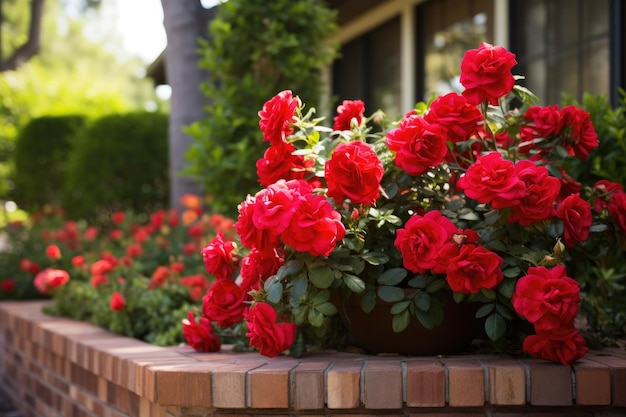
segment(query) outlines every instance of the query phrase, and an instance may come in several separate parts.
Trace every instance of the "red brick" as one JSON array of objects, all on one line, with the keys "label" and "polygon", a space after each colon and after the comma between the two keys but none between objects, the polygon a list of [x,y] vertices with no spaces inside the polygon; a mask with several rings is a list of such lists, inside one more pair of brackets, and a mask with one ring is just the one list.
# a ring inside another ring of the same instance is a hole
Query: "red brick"
[{"label": "red brick", "polygon": [[567,406],[572,405],[572,372],[570,367],[555,363],[539,360],[528,359],[523,361],[529,367],[530,385],[530,404],[534,406]]},{"label": "red brick", "polygon": [[604,365],[588,360],[582,359],[574,364],[574,368],[576,379],[576,404],[581,405],[609,405],[611,402],[611,381],[610,368]]},{"label": "red brick", "polygon": [[445,367],[448,369],[448,404],[452,407],[462,407],[483,406],[485,401],[485,373],[484,369],[476,359],[454,358],[444,358]]},{"label": "red brick", "polygon": [[226,364],[222,366],[218,366],[212,371],[213,389],[213,406],[219,408],[247,408],[247,372],[265,364],[265,360],[260,360],[256,362],[250,362],[231,364]]},{"label": "red brick", "polygon": [[315,362],[305,362],[298,365],[292,372],[292,394],[293,408],[297,410],[308,410],[323,409],[325,404],[325,398],[324,373],[330,363],[326,361]]},{"label": "red brick", "polygon": [[326,381],[326,388],[327,406],[331,409],[343,409],[358,408],[360,405],[360,386],[362,361],[335,361],[327,372]]},{"label": "red brick", "polygon": [[514,360],[506,359],[486,359],[482,362],[488,367],[488,371],[489,403],[496,405],[523,405],[526,401],[526,374],[525,367],[520,363]]},{"label": "red brick", "polygon": [[605,354],[603,350],[602,353],[596,354],[590,353],[586,355],[586,358],[611,367],[611,374],[612,372],[611,381],[612,387],[611,391],[612,397],[612,405],[620,407],[626,407],[626,360],[621,357],[608,354]]},{"label": "red brick", "polygon": [[363,371],[363,382],[364,388],[363,392],[365,409],[395,409],[402,408],[403,399],[402,372],[401,361],[398,359],[382,360],[384,359],[375,359],[367,361]]},{"label": "red brick", "polygon": [[272,360],[265,365],[249,371],[250,391],[250,407],[255,409],[276,408],[289,408],[289,392],[290,388],[289,381],[289,372],[299,364],[293,360],[284,360],[284,358],[277,358],[277,360]]}]

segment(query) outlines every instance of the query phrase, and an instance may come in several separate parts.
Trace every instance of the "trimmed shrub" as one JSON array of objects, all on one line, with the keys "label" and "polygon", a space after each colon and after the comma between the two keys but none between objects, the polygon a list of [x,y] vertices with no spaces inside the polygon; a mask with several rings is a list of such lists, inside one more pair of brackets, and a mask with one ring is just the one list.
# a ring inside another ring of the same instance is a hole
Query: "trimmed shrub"
[{"label": "trimmed shrub", "polygon": [[62,188],[65,181],[65,167],[72,148],[71,138],[85,125],[85,117],[77,115],[70,116],[46,116],[33,119],[19,132],[15,145],[14,156],[15,172],[14,176],[15,186],[14,197],[20,206],[31,211],[35,210],[46,204],[58,205],[60,201],[59,192]]},{"label": "trimmed shrub", "polygon": [[220,4],[217,14],[210,26],[210,42],[202,42],[201,66],[208,70],[210,79],[201,87],[211,103],[206,107],[207,118],[193,125],[188,131],[197,141],[187,155],[190,165],[187,173],[200,181],[208,195],[213,196],[212,210],[233,215],[237,205],[247,194],[256,192],[258,187],[255,163],[262,156],[267,144],[263,142],[257,114],[264,102],[282,90],[289,89],[308,103],[318,104],[323,83],[320,79],[321,69],[332,61],[336,50],[325,41],[336,27],[336,14],[320,0],[231,0]]},{"label": "trimmed shrub", "polygon": [[107,219],[110,212],[117,210],[132,210],[139,213],[144,213],[167,206],[169,195],[169,184],[167,147],[167,115],[159,113],[137,112],[131,113],[105,116],[91,123],[76,139],[66,172],[67,176],[62,195],[62,204],[69,218],[85,218],[90,220]]}]

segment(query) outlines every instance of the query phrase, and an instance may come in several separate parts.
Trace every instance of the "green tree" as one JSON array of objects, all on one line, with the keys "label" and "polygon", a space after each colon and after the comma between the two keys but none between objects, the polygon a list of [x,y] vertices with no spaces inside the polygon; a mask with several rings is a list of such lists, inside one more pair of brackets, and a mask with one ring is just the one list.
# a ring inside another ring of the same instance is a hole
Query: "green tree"
[{"label": "green tree", "polygon": [[335,13],[320,0],[230,0],[220,4],[218,12],[210,27],[210,42],[204,42],[201,65],[209,71],[209,78],[202,87],[210,102],[206,107],[207,118],[193,125],[188,131],[197,139],[188,153],[189,165],[188,173],[203,182],[207,194],[214,197],[213,210],[232,214],[245,195],[259,189],[256,180],[255,163],[263,154],[266,145],[258,128],[258,112],[264,103],[281,90],[289,89],[308,103],[318,104],[321,92],[320,70],[334,58],[335,50],[324,41],[335,28]]}]

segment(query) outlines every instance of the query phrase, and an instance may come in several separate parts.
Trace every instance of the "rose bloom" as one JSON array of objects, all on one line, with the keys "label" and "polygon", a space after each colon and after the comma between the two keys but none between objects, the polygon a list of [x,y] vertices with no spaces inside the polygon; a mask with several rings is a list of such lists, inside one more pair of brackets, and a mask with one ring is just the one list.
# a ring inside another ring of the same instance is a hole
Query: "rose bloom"
[{"label": "rose bloom", "polygon": [[535,165],[531,160],[521,160],[515,166],[515,174],[525,185],[525,194],[520,200],[518,205],[514,206],[511,215],[507,220],[511,222],[516,222],[525,227],[553,217],[555,210],[555,202],[558,197],[561,185],[559,179],[550,176],[546,167]]},{"label": "rose bloom", "polygon": [[384,174],[384,168],[378,156],[371,146],[361,141],[353,141],[348,143],[340,143],[333,152],[330,159],[325,164],[325,176],[328,186],[327,195],[335,200],[338,205],[347,197],[354,204],[372,205],[379,196],[380,183]]},{"label": "rose bloom", "polygon": [[73,266],[77,268],[81,268],[85,266],[85,260],[83,256],[81,255],[75,255],[71,260],[72,267]]},{"label": "rose bloom", "polygon": [[185,268],[185,264],[183,262],[177,261],[175,262],[171,262],[169,268],[171,272],[177,273],[181,273],[183,272]]},{"label": "rose bloom", "polygon": [[201,352],[216,352],[220,350],[221,346],[221,342],[219,337],[213,333],[213,329],[208,319],[204,317],[200,317],[199,322],[196,322],[193,312],[189,311],[188,314],[188,318],[182,320],[182,328],[183,334],[188,345],[196,351]]},{"label": "rose bloom", "polygon": [[556,216],[563,221],[564,235],[564,243],[567,247],[571,247],[578,243],[586,240],[589,234],[590,228],[592,221],[591,204],[584,200],[577,193],[566,197],[557,207]]},{"label": "rose bloom", "polygon": [[571,278],[566,276],[565,266],[560,265],[548,270],[545,266],[528,268],[527,275],[519,279],[512,298],[512,302],[516,312],[534,325],[537,332],[549,332],[572,323],[578,312],[578,307],[580,300],[580,288],[578,282]]},{"label": "rose bloom", "polygon": [[557,105],[551,106],[532,106],[528,108],[524,115],[524,119],[528,120],[532,124],[522,125],[520,132],[522,142],[520,146],[520,151],[527,154],[531,149],[545,151],[535,146],[535,140],[541,138],[547,138],[558,135],[564,127],[563,119]]},{"label": "rose bloom", "polygon": [[608,207],[608,202],[613,194],[614,193],[620,191],[624,192],[623,187],[620,183],[604,180],[597,181],[594,185],[593,189],[594,201],[594,210],[599,213]]},{"label": "rose bloom", "polygon": [[280,255],[276,249],[265,251],[259,250],[255,248],[251,250],[249,254],[243,258],[240,273],[242,280],[241,287],[246,293],[252,290],[258,290],[260,287],[260,283],[276,273],[285,262],[284,257]]},{"label": "rose bloom", "polygon": [[138,243],[134,243],[134,244],[129,245],[126,250],[126,255],[131,258],[134,258],[142,254],[143,252],[142,246]]},{"label": "rose bloom", "polygon": [[190,193],[186,193],[181,197],[179,201],[182,206],[193,211],[198,213],[198,214],[202,212],[202,207],[203,203],[201,198],[194,194]]},{"label": "rose bloom", "polygon": [[110,300],[110,306],[111,310],[116,311],[121,311],[126,305],[126,301],[122,294],[118,291],[116,291],[111,295]]},{"label": "rose bloom", "polygon": [[615,223],[616,223],[623,233],[626,233],[626,192],[619,190],[612,194],[607,206],[609,214]]},{"label": "rose bloom", "polygon": [[98,228],[94,226],[90,226],[86,228],[84,235],[85,240],[90,241],[94,241],[97,236],[99,232]]},{"label": "rose bloom", "polygon": [[439,255],[436,260],[436,264],[431,269],[432,272],[436,274],[445,274],[451,259],[459,255],[462,246],[468,244],[476,244],[480,239],[479,235],[472,229],[458,229],[452,233],[451,239],[443,245],[439,251]]},{"label": "rose bloom", "polygon": [[256,347],[262,355],[269,357],[274,357],[286,350],[294,343],[297,330],[297,326],[292,323],[276,323],[277,317],[276,311],[267,303],[260,302],[253,306],[246,315],[247,324],[249,332],[245,335],[250,338],[250,345]]},{"label": "rose bloom", "polygon": [[300,155],[294,155],[295,147],[292,143],[280,142],[269,147],[265,152],[262,158],[258,159],[256,163],[258,181],[261,185],[266,186],[270,185],[281,179],[291,180],[294,179],[303,179],[308,172],[310,172],[315,162],[313,159],[306,159]]},{"label": "rose bloom", "polygon": [[13,292],[16,288],[16,284],[14,280],[11,278],[4,278],[0,283],[0,291],[4,292],[5,293],[9,293]]},{"label": "rose bloom", "polygon": [[151,284],[154,286],[160,286],[164,284],[164,283],[168,278],[170,274],[170,270],[166,267],[161,265],[162,266],[157,266],[157,267],[153,272],[151,276]]},{"label": "rose bloom", "polygon": [[513,89],[515,82],[511,70],[517,63],[515,55],[504,48],[500,46],[493,46],[487,43],[483,42],[478,49],[473,49],[466,51],[461,63],[461,71],[460,82],[465,88],[462,94],[466,97],[469,103],[477,105],[488,100],[491,105],[498,105],[499,98],[507,94]]},{"label": "rose bloom", "polygon": [[67,271],[58,269],[47,268],[36,275],[33,282],[34,285],[40,293],[45,294],[50,294],[54,290],[65,285],[69,281],[70,277]]},{"label": "rose bloom", "polygon": [[599,143],[597,134],[590,119],[590,114],[581,108],[571,105],[561,108],[561,113],[565,127],[571,131],[571,141],[572,151],[575,156],[582,161],[585,161],[593,149],[597,147]]},{"label": "rose bloom", "polygon": [[90,283],[93,288],[97,288],[98,287],[109,282],[109,278],[105,275],[92,275],[90,281]]},{"label": "rose bloom", "polygon": [[333,130],[350,130],[352,120],[355,120],[356,125],[360,126],[363,119],[365,108],[364,102],[360,100],[344,100],[337,108],[337,115],[334,119]]},{"label": "rose bloom", "polygon": [[561,174],[560,178],[561,184],[561,189],[559,195],[559,199],[564,199],[573,194],[579,193],[582,188],[582,184],[574,180],[563,168],[559,168]]},{"label": "rose bloom", "polygon": [[195,274],[197,275],[192,275],[181,278],[180,283],[188,288],[190,297],[193,300],[197,300],[203,296],[209,288],[209,284],[205,276],[201,274]]},{"label": "rose bloom", "polygon": [[404,267],[414,273],[424,273],[435,266],[440,255],[440,252],[445,243],[449,242],[456,229],[453,223],[438,211],[430,211],[423,216],[417,215],[413,215],[406,223],[403,228],[397,230],[394,244],[402,254],[403,262]]},{"label": "rose bloom", "polygon": [[272,234],[279,235],[288,227],[291,220],[300,203],[300,198],[302,193],[311,193],[312,189],[306,181],[291,181],[279,180],[279,181],[259,191],[255,196],[255,205],[253,215],[254,226],[260,229],[268,229]]},{"label": "rose bloom", "polygon": [[214,282],[207,293],[202,300],[202,309],[203,315],[223,328],[233,325],[243,320],[244,311],[246,306],[244,302],[246,298],[246,293],[233,281],[229,279],[222,279]]},{"label": "rose bloom", "polygon": [[475,105],[469,103],[465,97],[457,93],[453,92],[438,97],[430,104],[429,109],[424,117],[427,122],[441,126],[444,130],[446,139],[454,143],[466,140],[478,132],[479,124],[484,118],[481,113]]},{"label": "rose bloom", "polygon": [[114,269],[115,265],[114,263],[109,260],[105,259],[100,259],[92,264],[90,268],[90,271],[92,275],[103,275],[109,272]]},{"label": "rose bloom", "polygon": [[458,187],[462,189],[467,196],[482,203],[489,203],[493,208],[498,209],[512,207],[519,204],[520,199],[524,197],[526,187],[524,182],[518,178],[515,172],[515,168],[511,161],[502,158],[500,152],[492,152],[485,155],[480,156],[477,161],[468,168],[466,172],[458,181]]},{"label": "rose bloom", "polygon": [[125,218],[125,213],[121,211],[117,211],[112,214],[112,219],[113,223],[118,224],[120,224],[124,222]]},{"label": "rose bloom", "polygon": [[466,244],[461,247],[458,255],[450,259],[448,267],[446,271],[446,280],[453,291],[468,294],[475,294],[479,292],[483,289],[491,289],[498,285],[503,279],[503,274],[500,266],[503,262],[503,259],[495,253],[490,251],[482,246],[473,244]]},{"label": "rose bloom", "polygon": [[56,260],[61,259],[62,255],[60,249],[57,245],[48,245],[46,249],[46,254],[48,258],[52,260]]},{"label": "rose bloom", "polygon": [[583,337],[575,330],[573,326],[569,326],[553,332],[527,336],[523,344],[523,351],[534,357],[556,362],[560,362],[564,365],[570,365],[585,355],[589,350],[586,346]]},{"label": "rose bloom", "polygon": [[236,249],[236,243],[230,240],[225,240],[222,232],[219,232],[215,238],[206,246],[202,250],[201,252],[207,273],[212,274],[219,279],[231,278],[235,268],[235,260],[233,256]]},{"label": "rose bloom", "polygon": [[244,201],[238,205],[238,218],[235,224],[236,231],[242,245],[248,248],[252,248],[257,247],[266,250],[275,247],[279,244],[279,236],[269,229],[261,229],[255,226],[254,222],[256,202],[256,198],[248,195]]},{"label": "rose bloom", "polygon": [[280,92],[264,104],[261,111],[258,112],[258,116],[260,117],[259,126],[264,135],[264,141],[268,141],[273,145],[283,141],[286,137],[294,131],[290,124],[294,122],[294,115],[297,108],[301,104],[299,98],[293,96],[290,90],[285,90]]},{"label": "rose bloom", "polygon": [[390,131],[386,137],[386,142],[389,148],[396,153],[395,158],[396,165],[411,175],[418,176],[424,173],[430,168],[440,164],[444,159],[448,150],[446,143],[445,131],[438,125],[429,123],[421,116],[411,115],[402,119],[398,127]]},{"label": "rose bloom", "polygon": [[321,195],[314,195],[309,193],[303,196],[288,228],[283,232],[281,236],[285,244],[289,245],[297,251],[302,252],[308,252],[314,256],[328,256],[334,249],[337,243],[343,239],[345,234],[345,228],[341,221],[341,215],[336,211],[332,207],[326,198]]}]

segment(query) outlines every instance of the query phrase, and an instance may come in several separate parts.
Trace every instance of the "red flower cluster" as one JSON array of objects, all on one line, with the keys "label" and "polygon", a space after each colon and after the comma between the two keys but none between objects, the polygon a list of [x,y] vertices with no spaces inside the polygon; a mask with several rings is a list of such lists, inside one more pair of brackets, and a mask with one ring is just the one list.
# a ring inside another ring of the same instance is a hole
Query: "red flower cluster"
[{"label": "red flower cluster", "polygon": [[69,281],[70,277],[68,272],[63,270],[57,269],[47,268],[36,275],[33,282],[34,286],[43,294],[49,294],[53,291],[65,285]]}]

